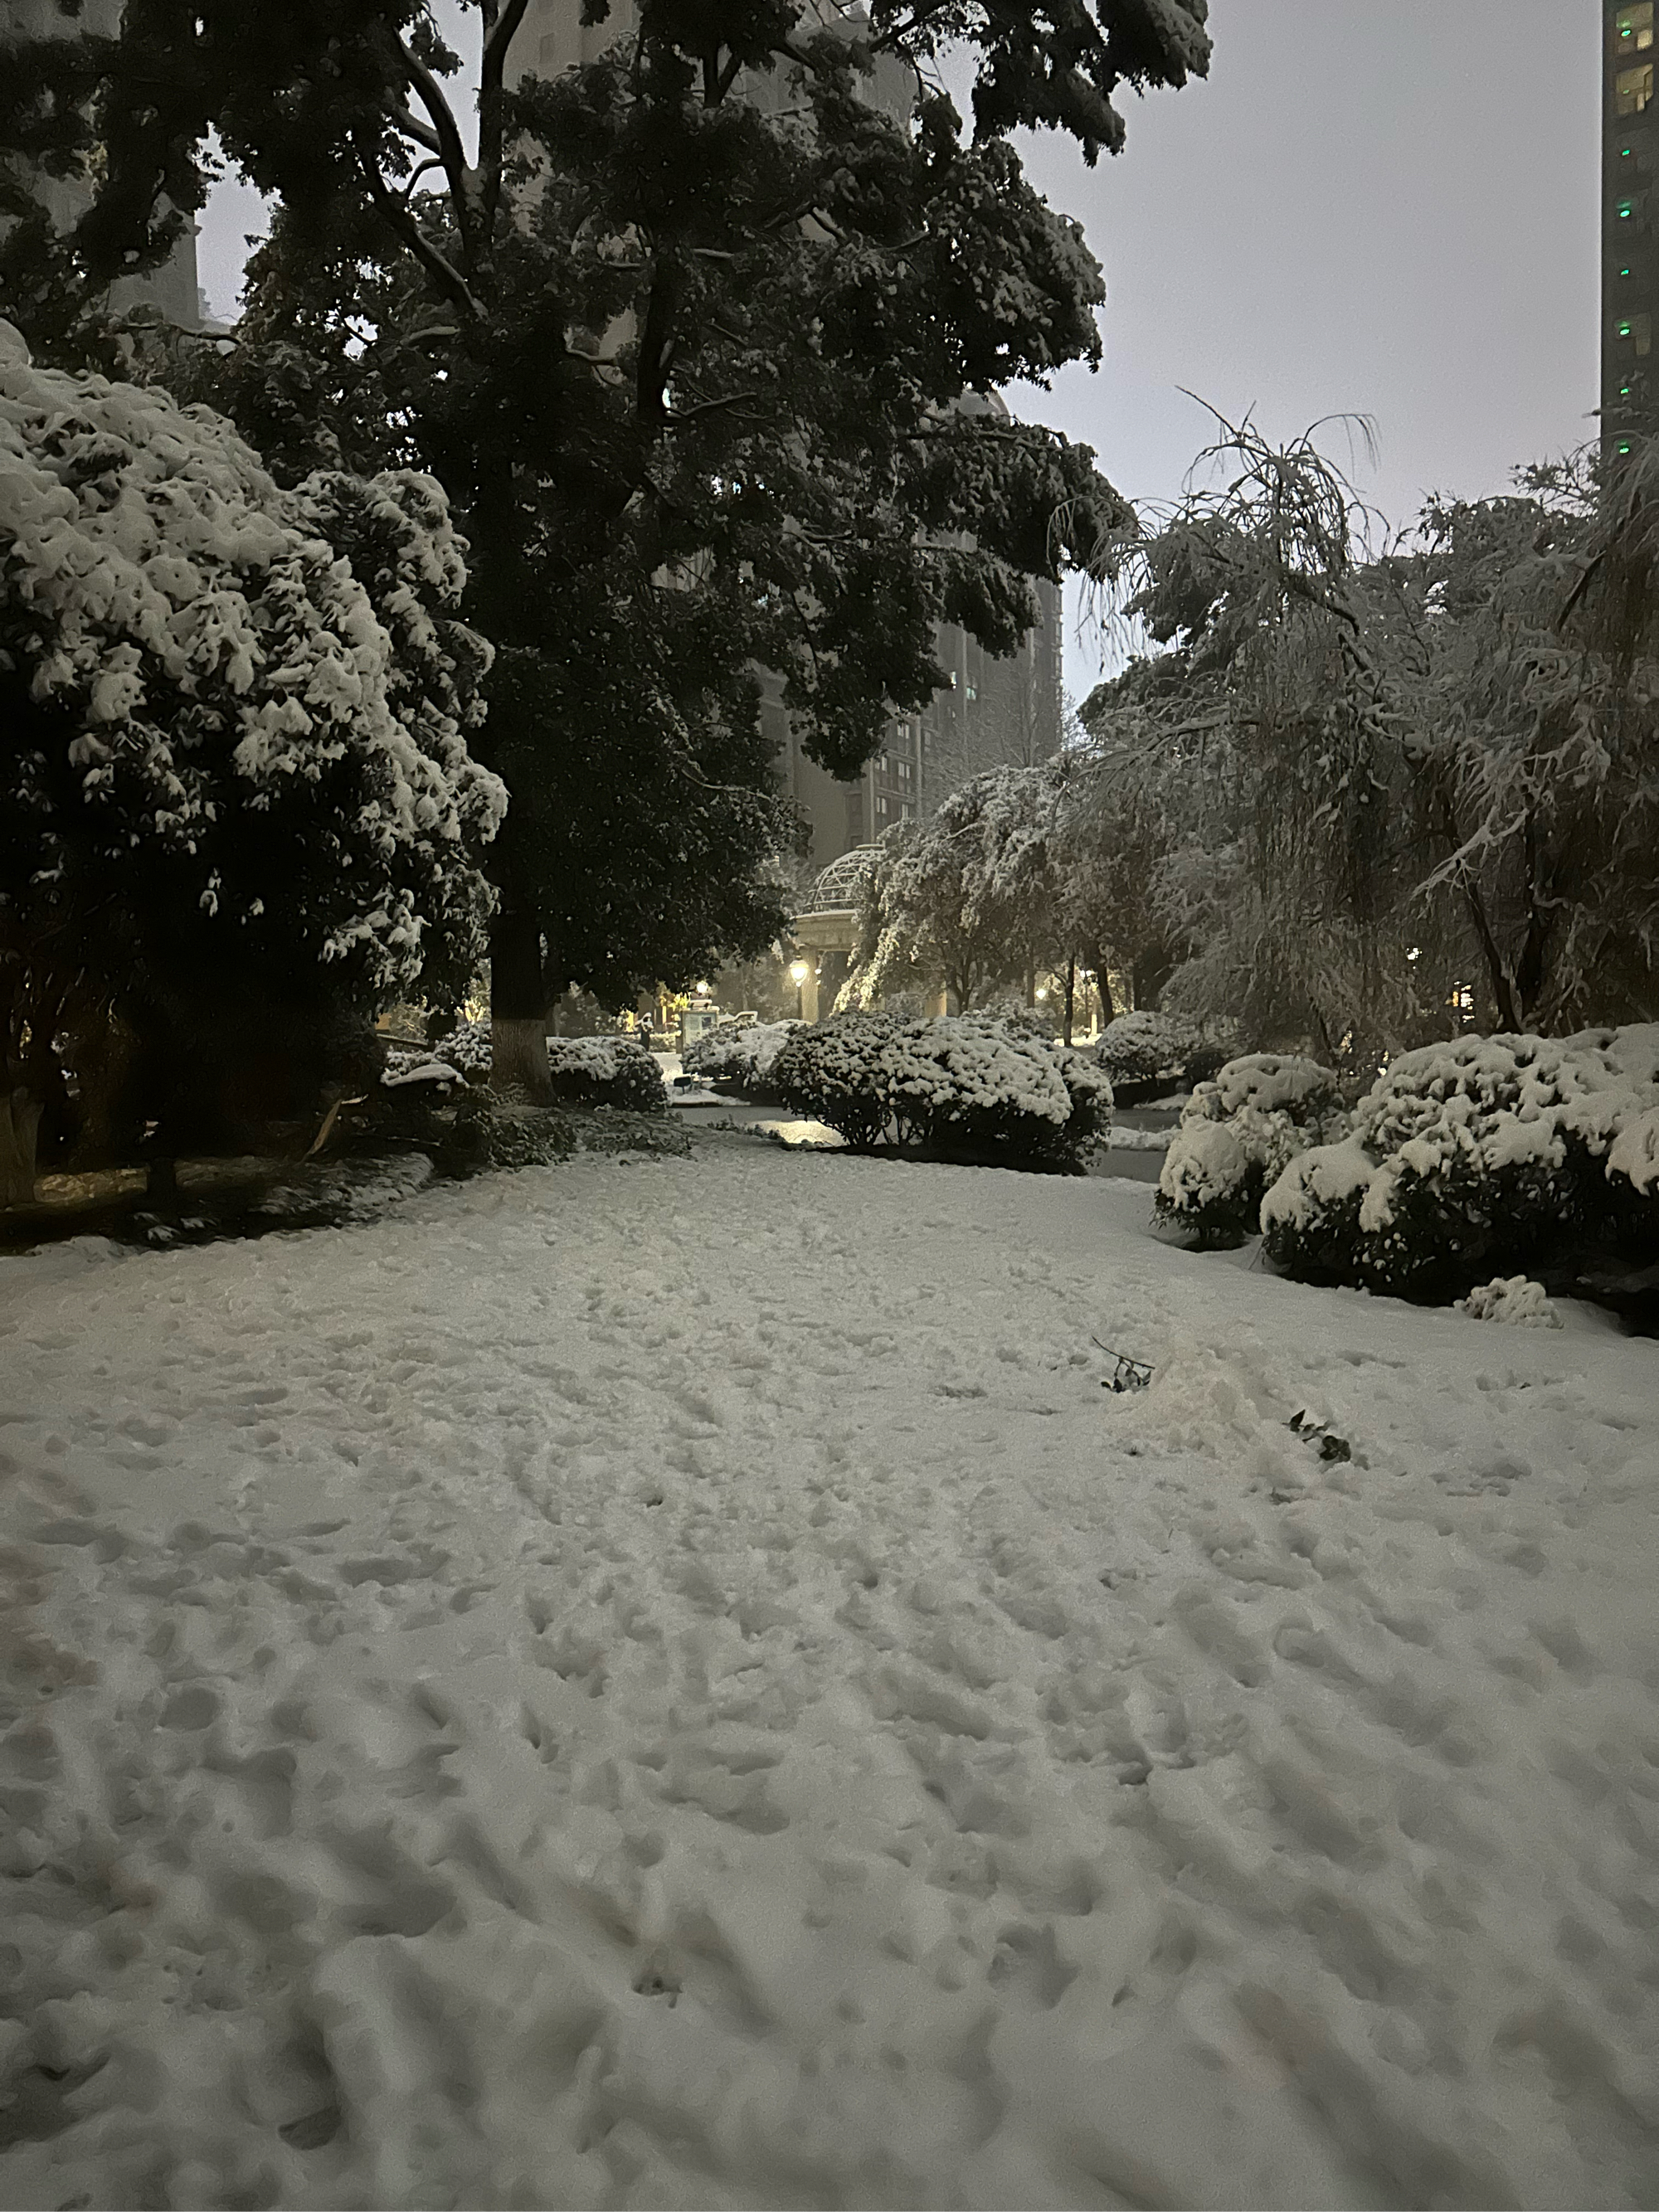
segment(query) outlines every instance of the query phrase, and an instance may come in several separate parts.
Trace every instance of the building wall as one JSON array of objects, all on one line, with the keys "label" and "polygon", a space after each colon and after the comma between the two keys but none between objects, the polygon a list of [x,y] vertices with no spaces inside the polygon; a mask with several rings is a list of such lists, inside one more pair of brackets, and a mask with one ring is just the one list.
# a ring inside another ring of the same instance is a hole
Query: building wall
[{"label": "building wall", "polygon": [[[195,227],[192,223],[164,264],[139,277],[118,279],[107,291],[109,308],[119,313],[143,303],[155,307],[167,320],[184,329],[198,329],[201,323]],[[82,0],[76,15],[65,15],[55,0],[0,0],[0,18],[13,36],[24,40],[83,34],[109,37],[118,32],[124,0]],[[35,173],[26,178],[28,191],[58,226],[66,228],[76,220],[90,197],[83,184]]]},{"label": "building wall", "polygon": [[1601,34],[1603,41],[1603,141],[1601,407],[1602,438],[1616,450],[1621,437],[1655,425],[1659,410],[1659,101],[1654,97],[1659,66],[1659,32],[1654,0],[1602,0]]}]

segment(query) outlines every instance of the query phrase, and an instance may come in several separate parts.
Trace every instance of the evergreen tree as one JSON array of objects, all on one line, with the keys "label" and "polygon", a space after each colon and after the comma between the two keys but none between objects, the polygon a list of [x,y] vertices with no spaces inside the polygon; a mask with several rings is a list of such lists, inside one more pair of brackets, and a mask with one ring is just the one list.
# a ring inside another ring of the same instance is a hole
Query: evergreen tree
[{"label": "evergreen tree", "polygon": [[[976,8],[878,0],[867,17],[823,20],[799,0],[647,0],[608,54],[549,83],[517,78],[511,46],[526,0],[480,0],[479,142],[470,156],[442,82],[454,66],[419,1],[128,0],[118,40],[36,48],[12,94],[14,113],[61,165],[75,100],[104,149],[89,210],[62,240],[16,225],[7,272],[50,325],[65,260],[90,282],[161,254],[180,212],[199,203],[208,125],[245,173],[283,203],[234,354],[204,354],[198,381],[291,476],[327,461],[428,467],[455,501],[473,550],[469,617],[498,647],[487,751],[514,795],[493,863],[503,896],[490,946],[500,1068],[533,1084],[548,996],[572,979],[615,994],[758,948],[782,918],[764,866],[789,837],[760,733],[754,666],[776,670],[813,758],[848,774],[870,755],[892,709],[920,707],[943,679],[930,651],[936,622],[958,621],[993,651],[1012,650],[1036,614],[1029,580],[1090,561],[1128,516],[1088,453],[1042,429],[957,409],[963,395],[1098,356],[1099,270],[1077,230],[1026,185],[1007,135],[1022,124],[1068,130],[1090,159],[1121,142],[1115,88],[1178,82],[1206,63],[1201,0]],[[950,40],[975,52],[975,136],[917,73]],[[889,114],[868,95],[878,65],[916,89],[913,112]]]},{"label": "evergreen tree", "polygon": [[[44,1108],[51,1133],[106,1139],[110,1060],[137,1049],[151,1062],[144,1106],[167,1145],[212,1139],[200,1116],[246,1061],[270,1060],[269,1083],[298,1085],[297,1095],[245,1100],[247,1120],[311,1110],[306,1073],[321,1080],[377,1006],[416,988],[453,1000],[480,958],[490,901],[479,857],[502,815],[505,792],[467,751],[489,648],[454,617],[466,577],[441,489],[428,478],[393,471],[368,481],[327,471],[283,492],[226,422],[143,387],[36,368],[12,327],[0,329],[0,1101],[21,1091],[13,1121]],[[81,1097],[71,1114],[66,1076],[72,1066]]]}]

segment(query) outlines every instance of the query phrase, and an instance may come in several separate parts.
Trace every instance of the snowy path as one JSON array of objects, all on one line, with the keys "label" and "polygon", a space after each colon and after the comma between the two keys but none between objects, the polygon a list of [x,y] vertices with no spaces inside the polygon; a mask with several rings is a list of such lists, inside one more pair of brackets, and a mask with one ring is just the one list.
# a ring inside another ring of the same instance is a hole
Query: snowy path
[{"label": "snowy path", "polygon": [[[1650,2205],[1659,2200],[1659,1425],[1655,1352],[1577,1313],[1563,1334],[1513,1331],[1283,1284],[1150,1241],[1145,1188],[797,1157],[714,1139],[688,1162],[599,1158],[428,1194],[377,1227],[149,1255],[73,1248],[0,1265],[0,1863],[7,1898],[0,1942],[0,2205],[1111,2206]],[[1112,1399],[1091,1335],[1160,1364],[1150,1393]],[[1326,1464],[1285,1425],[1304,1406],[1354,1443],[1352,1464]]]}]

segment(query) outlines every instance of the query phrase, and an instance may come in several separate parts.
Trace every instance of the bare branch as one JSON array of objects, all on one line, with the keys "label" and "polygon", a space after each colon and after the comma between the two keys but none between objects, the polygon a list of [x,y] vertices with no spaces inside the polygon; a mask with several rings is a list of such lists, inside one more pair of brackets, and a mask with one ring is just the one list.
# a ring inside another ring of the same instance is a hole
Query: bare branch
[{"label": "bare branch", "polygon": [[500,204],[502,184],[504,132],[503,108],[504,77],[508,50],[527,10],[528,0],[508,0],[497,10],[497,0],[487,0],[479,96],[479,208],[486,232],[492,228]]},{"label": "bare branch", "polygon": [[453,214],[465,246],[471,247],[472,237],[472,175],[453,111],[438,81],[401,39],[397,45],[402,64],[429,117],[447,179]]},{"label": "bare branch", "polygon": [[377,213],[433,277],[441,291],[475,323],[485,320],[484,308],[463,276],[425,235],[406,206],[389,188],[380,171],[376,151],[367,131],[361,126],[353,133],[353,144],[369,197]]}]

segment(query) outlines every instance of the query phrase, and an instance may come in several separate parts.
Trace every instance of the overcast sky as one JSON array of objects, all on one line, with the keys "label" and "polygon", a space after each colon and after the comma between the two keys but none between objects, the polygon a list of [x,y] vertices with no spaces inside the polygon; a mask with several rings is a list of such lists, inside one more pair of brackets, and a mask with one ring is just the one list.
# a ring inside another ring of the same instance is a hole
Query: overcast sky
[{"label": "overcast sky", "polygon": [[[1360,490],[1395,523],[1408,520],[1429,489],[1475,496],[1505,489],[1511,465],[1569,449],[1589,434],[1597,381],[1600,0],[1211,0],[1215,51],[1209,81],[1127,104],[1127,149],[1091,172],[1052,137],[1024,146],[1029,172],[1052,202],[1078,216],[1106,270],[1105,363],[1097,374],[1069,370],[1049,392],[1010,392],[1016,411],[1090,442],[1118,489],[1138,501],[1170,500],[1207,433],[1207,418],[1181,386],[1236,418],[1250,407],[1270,435],[1289,437],[1322,415],[1357,410],[1376,418],[1380,465],[1357,471]],[[202,283],[220,313],[233,313],[245,231],[260,222],[252,196],[222,187],[208,210],[200,243]],[[1075,596],[1066,652],[1067,687],[1082,697],[1099,674],[1098,649],[1075,636]]]}]

